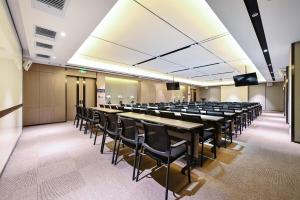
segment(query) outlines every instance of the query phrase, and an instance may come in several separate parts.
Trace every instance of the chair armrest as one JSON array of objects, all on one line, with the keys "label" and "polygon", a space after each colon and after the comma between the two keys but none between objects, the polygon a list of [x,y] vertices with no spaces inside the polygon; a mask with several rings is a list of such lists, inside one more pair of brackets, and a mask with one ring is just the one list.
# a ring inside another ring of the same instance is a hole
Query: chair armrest
[{"label": "chair armrest", "polygon": [[202,129],[205,131],[211,132],[215,130],[215,128],[211,127],[210,128]]},{"label": "chair armrest", "polygon": [[231,120],[227,120],[226,123],[231,123],[233,121]]},{"label": "chair armrest", "polygon": [[170,147],[173,148],[175,148],[182,145],[187,143],[187,141],[185,140],[183,140],[181,141],[171,145]]}]

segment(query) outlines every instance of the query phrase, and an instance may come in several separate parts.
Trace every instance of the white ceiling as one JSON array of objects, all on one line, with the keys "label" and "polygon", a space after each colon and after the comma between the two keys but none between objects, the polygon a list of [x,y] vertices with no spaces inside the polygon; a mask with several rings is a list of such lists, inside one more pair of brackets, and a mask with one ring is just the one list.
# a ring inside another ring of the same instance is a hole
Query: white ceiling
[{"label": "white ceiling", "polygon": [[[300,4],[300,0],[258,0],[258,4],[270,55],[274,71],[276,81],[282,80],[282,78],[278,71],[288,65],[289,65],[289,56],[291,43],[295,42],[300,40],[300,29],[298,19],[300,19],[300,11],[299,13]],[[263,75],[267,81],[271,81],[271,77],[253,27],[243,1],[239,0],[228,0],[224,1],[214,0],[206,0],[211,7],[246,53]]]},{"label": "white ceiling", "polygon": [[[161,77],[166,80],[171,80],[174,75],[176,79],[190,84],[203,85],[232,83],[232,75],[256,71],[260,80],[270,81],[271,77],[268,70],[252,25],[243,1],[239,0],[192,0],[188,1],[160,0],[123,0],[119,1],[91,0],[87,3],[82,0],[67,0],[66,8],[61,15],[54,14],[47,11],[36,8],[33,3],[36,0],[8,0],[21,40],[25,55],[38,62],[62,65],[70,64],[111,71],[133,74],[140,74],[154,78]],[[281,79],[276,70],[287,65],[290,43],[299,40],[300,35],[296,20],[291,21],[300,17],[295,7],[300,6],[298,0],[258,0],[259,5],[276,79]],[[59,34],[55,42],[36,37],[33,31],[35,25],[41,26],[55,31]],[[36,40],[54,45],[54,49],[50,51],[43,50],[34,46]],[[144,61],[189,45],[190,47],[141,64],[136,64]],[[37,60],[35,53],[44,53],[51,56],[50,60]],[[280,14],[281,8],[288,10],[284,15]],[[59,36],[61,32],[66,32],[66,37]],[[102,63],[108,63],[113,64],[108,66]],[[170,73],[181,69],[180,72]],[[198,68],[193,67],[206,66]]]},{"label": "white ceiling", "polygon": [[[34,62],[55,64],[64,66],[70,58],[99,23],[102,19],[109,11],[116,1],[117,0],[112,0],[108,1],[104,0],[89,0],[89,4],[81,0],[66,0],[66,6],[61,15],[46,6],[35,6],[37,5],[35,0],[7,0],[20,37],[25,57],[30,57]],[[35,36],[34,31],[34,26],[40,26],[57,32],[56,40],[51,40]],[[43,50],[35,46],[36,41],[54,45],[53,50]],[[36,53],[41,53],[52,56],[50,60],[40,60],[35,57]],[[63,37],[59,34],[63,31],[67,37]]]}]

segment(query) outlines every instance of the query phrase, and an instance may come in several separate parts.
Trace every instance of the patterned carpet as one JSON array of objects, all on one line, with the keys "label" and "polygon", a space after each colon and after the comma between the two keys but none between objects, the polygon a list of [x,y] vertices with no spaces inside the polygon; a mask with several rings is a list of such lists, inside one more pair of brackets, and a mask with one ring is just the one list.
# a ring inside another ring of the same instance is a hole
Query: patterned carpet
[{"label": "patterned carpet", "polygon": [[[92,145],[92,140],[74,127],[72,123],[63,123],[30,127],[25,128],[18,144],[0,180],[0,199],[75,199],[131,199],[164,199],[164,180],[165,168],[161,168],[149,177],[142,178],[138,183],[131,181],[133,159],[127,154],[131,151],[125,148],[121,152],[124,158],[115,166],[111,165],[111,142],[105,147],[105,154],[101,155],[99,152],[100,136],[96,146]],[[171,165],[171,179],[169,199],[236,200],[240,199],[247,200],[280,200],[300,200],[300,145],[291,143],[288,132],[288,128],[282,115],[277,113],[264,113],[248,128],[226,149],[222,148],[218,150],[218,158],[214,160],[206,160],[202,168],[198,167],[192,170],[192,183],[189,185],[186,177],[179,172],[184,161],[179,161]],[[148,169],[156,164],[149,157],[142,162],[143,174],[147,173]],[[206,154],[210,154],[208,148]]]}]

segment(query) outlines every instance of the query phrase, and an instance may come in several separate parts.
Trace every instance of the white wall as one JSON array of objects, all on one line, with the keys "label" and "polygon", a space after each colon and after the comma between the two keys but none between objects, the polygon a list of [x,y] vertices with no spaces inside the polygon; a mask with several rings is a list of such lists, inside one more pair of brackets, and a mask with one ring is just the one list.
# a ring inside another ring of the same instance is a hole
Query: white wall
[{"label": "white wall", "polygon": [[111,77],[105,77],[105,92],[106,96],[109,95],[111,96],[111,103],[114,104],[118,104],[119,102],[118,96],[121,95],[123,98],[123,103],[127,104],[130,103],[130,96],[134,96],[135,98],[135,102],[137,101],[138,83],[138,81],[136,80],[127,79]]},{"label": "white wall", "polygon": [[[0,3],[0,67],[1,71],[0,84],[0,111],[2,111],[17,105],[22,104],[23,101],[22,96],[22,54],[12,22],[9,13],[5,0],[1,0]],[[20,108],[1,118],[0,119],[0,173],[3,169],[22,131],[22,108]]]},{"label": "white wall", "polygon": [[232,85],[228,86],[221,86],[221,101],[224,102],[247,102],[248,100],[248,86],[238,87],[233,86],[235,85]]},{"label": "white wall", "polygon": [[262,105],[262,109],[265,110],[266,110],[266,97],[265,92],[266,88],[265,84],[259,84],[261,85],[249,86],[249,102],[258,102]]},{"label": "white wall", "polygon": [[[202,98],[206,98],[206,101],[217,101],[217,102],[221,101],[221,88],[220,86],[216,86],[214,87],[203,88],[198,92],[200,93],[200,97],[198,97],[198,101],[202,100],[200,99]],[[197,96],[199,96],[198,94]]]}]

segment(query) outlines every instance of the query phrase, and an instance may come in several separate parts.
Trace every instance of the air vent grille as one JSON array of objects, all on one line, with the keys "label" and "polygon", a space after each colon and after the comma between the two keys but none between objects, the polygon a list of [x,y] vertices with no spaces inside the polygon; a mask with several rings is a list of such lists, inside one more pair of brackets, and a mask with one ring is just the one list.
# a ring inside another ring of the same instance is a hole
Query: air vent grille
[{"label": "air vent grille", "polygon": [[49,49],[53,49],[53,45],[51,45],[39,42],[36,42],[36,46],[39,47]]},{"label": "air vent grille", "polygon": [[36,57],[41,58],[50,59],[50,56],[49,55],[41,54],[36,54]]},{"label": "air vent grille", "polygon": [[45,37],[49,37],[50,38],[55,39],[56,35],[56,32],[51,30],[47,29],[37,26],[36,26],[35,30],[35,34],[40,35]]},{"label": "air vent grille", "polygon": [[47,5],[47,6],[55,8],[59,10],[63,10],[65,5],[65,0],[37,0],[37,1]]}]

